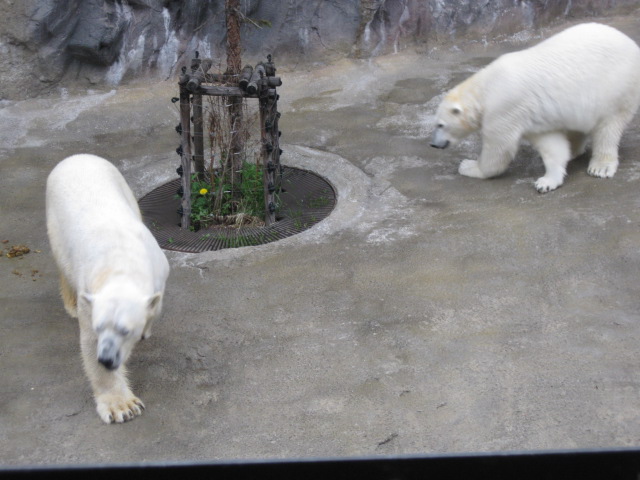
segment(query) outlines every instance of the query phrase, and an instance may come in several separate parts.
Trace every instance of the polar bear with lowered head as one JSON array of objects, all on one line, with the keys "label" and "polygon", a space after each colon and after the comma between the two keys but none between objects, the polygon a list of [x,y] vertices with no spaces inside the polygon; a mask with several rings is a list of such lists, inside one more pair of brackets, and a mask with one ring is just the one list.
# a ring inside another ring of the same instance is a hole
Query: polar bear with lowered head
[{"label": "polar bear with lowered head", "polygon": [[459,174],[479,178],[494,177],[504,172],[517,152],[521,139],[527,140],[541,155],[546,171],[535,183],[536,190],[543,193],[562,186],[568,162],[585,151],[587,140],[591,141],[593,151],[587,172],[594,177],[612,177],[618,168],[618,145],[623,132],[640,105],[640,49],[634,41],[616,29],[601,24],[589,23],[571,27],[528,49],[503,55],[447,93],[437,110],[436,125],[431,144],[435,148],[446,148],[474,131],[481,130],[482,150],[478,160],[463,160],[459,167]]},{"label": "polar bear with lowered head", "polygon": [[67,312],[79,320],[82,358],[85,370],[91,384],[100,418],[107,423],[127,421],[142,413],[145,404],[132,393],[127,381],[125,364],[134,346],[140,339],[148,337],[153,320],[160,315],[165,285],[169,272],[169,263],[151,233],[143,223],[135,197],[120,172],[107,160],[91,155],[74,155],[60,162],[48,176],[46,190],[46,207],[47,229],[53,254],[59,270],[61,295]]}]

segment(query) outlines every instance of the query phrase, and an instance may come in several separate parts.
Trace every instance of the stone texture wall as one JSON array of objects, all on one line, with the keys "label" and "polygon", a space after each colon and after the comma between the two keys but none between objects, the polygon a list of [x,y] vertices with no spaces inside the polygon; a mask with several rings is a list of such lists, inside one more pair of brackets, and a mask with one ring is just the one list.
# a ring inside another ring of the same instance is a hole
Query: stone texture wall
[{"label": "stone texture wall", "polygon": [[[0,69],[0,100],[36,95],[47,91],[63,82],[82,82],[88,84],[117,83],[143,75],[167,79],[196,49],[222,63],[225,57],[224,0],[0,0],[0,57],[3,63]],[[451,42],[483,37],[489,40],[493,36],[536,28],[558,18],[569,16],[577,18],[606,13],[617,13],[640,5],[637,0],[241,0],[242,12],[250,21],[245,22],[242,30],[244,57],[247,61],[255,61],[272,52],[277,62],[322,60],[329,56],[352,55],[362,57],[381,54],[404,48],[412,43]]]},{"label": "stone texture wall", "polygon": [[553,21],[568,17],[575,18],[587,18],[594,15],[613,14],[635,9],[640,6],[640,2],[628,0],[360,0],[362,14],[360,27],[355,38],[355,55],[374,55],[391,51],[411,41],[420,42],[430,41],[445,42],[454,42],[466,39],[485,39],[490,41],[492,37],[516,33],[523,30],[536,29]]}]

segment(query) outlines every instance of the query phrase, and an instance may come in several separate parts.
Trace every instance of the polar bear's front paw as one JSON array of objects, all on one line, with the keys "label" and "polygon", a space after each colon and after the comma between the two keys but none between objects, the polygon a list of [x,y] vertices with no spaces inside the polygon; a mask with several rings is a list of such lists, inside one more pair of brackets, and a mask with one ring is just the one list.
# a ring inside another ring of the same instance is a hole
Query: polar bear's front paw
[{"label": "polar bear's front paw", "polygon": [[613,177],[617,170],[618,166],[618,161],[594,161],[592,160],[589,165],[587,170],[588,174],[595,177],[604,178],[609,178]]},{"label": "polar bear's front paw", "polygon": [[458,170],[460,174],[468,177],[479,178],[483,178],[485,177],[482,173],[478,166],[478,162],[474,160],[463,160],[460,164]]},{"label": "polar bear's front paw", "polygon": [[135,417],[141,415],[145,407],[142,401],[130,392],[126,395],[104,394],[96,397],[97,411],[101,419],[106,423],[123,423],[133,419]]},{"label": "polar bear's front paw", "polygon": [[536,190],[540,193],[546,193],[556,189],[563,184],[560,180],[560,182],[545,176],[540,178],[535,182],[535,186]]}]

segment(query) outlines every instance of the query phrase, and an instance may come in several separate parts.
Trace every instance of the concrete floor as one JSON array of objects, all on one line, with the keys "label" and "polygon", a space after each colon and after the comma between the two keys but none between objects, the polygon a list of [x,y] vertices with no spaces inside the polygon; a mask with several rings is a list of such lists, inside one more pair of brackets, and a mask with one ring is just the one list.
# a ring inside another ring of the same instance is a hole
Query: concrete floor
[{"label": "concrete floor", "polygon": [[[340,199],[332,216],[305,233],[273,244],[198,254],[167,253],[172,268],[163,317],[150,339],[137,346],[130,363],[132,386],[148,407],[142,416],[127,424],[107,426],[98,419],[80,361],[77,324],[64,312],[44,227],[44,189],[47,173],[68,154],[86,151],[110,158],[123,172],[139,196],[173,177],[178,161],[173,83],[90,92],[62,91],[55,97],[3,104],[0,113],[0,239],[2,248],[24,243],[33,250],[21,259],[0,258],[0,465],[100,463],[374,455],[640,446],[640,374],[638,367],[640,332],[640,116],[622,139],[620,168],[614,179],[602,180],[587,176],[588,156],[572,161],[564,187],[542,196],[532,186],[543,171],[542,162],[526,145],[503,177],[485,181],[458,176],[458,160],[476,157],[480,143],[474,137],[455,150],[441,152],[429,148],[427,137],[439,94],[503,51],[522,48],[539,37],[520,35],[495,44],[435,49],[427,56],[408,52],[369,61],[345,60],[330,66],[281,70],[283,162],[317,171],[336,185]],[[640,40],[640,16],[601,19]]]}]

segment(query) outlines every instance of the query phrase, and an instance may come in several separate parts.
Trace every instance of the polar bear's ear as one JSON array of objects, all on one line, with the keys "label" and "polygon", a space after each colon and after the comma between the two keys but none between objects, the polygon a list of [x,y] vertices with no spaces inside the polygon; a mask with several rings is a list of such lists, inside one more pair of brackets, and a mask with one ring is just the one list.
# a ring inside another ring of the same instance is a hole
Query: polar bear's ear
[{"label": "polar bear's ear", "polygon": [[157,293],[148,298],[148,306],[149,310],[153,310],[158,304],[161,298],[162,294],[161,293]]}]

